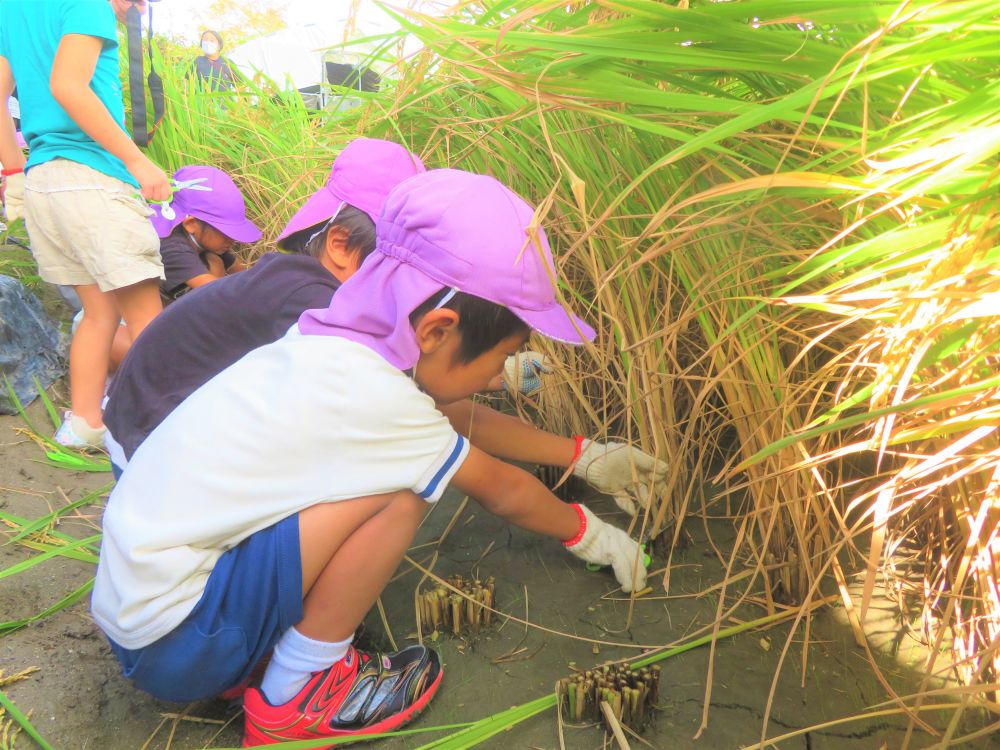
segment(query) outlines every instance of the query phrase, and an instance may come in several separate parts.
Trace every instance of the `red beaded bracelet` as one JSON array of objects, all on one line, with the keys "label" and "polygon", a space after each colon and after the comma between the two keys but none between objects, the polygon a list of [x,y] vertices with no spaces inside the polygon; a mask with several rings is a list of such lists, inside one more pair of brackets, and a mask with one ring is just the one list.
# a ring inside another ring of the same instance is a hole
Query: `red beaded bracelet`
[{"label": "red beaded bracelet", "polygon": [[11,168],[9,169],[5,168],[0,171],[0,176],[4,176],[4,177],[13,175],[18,174],[23,172],[23,168]]},{"label": "red beaded bracelet", "polygon": [[580,526],[576,535],[571,539],[563,541],[562,544],[567,547],[573,546],[580,542],[586,533],[587,529],[587,518],[580,504],[574,504],[569,505],[577,512],[580,522]]}]

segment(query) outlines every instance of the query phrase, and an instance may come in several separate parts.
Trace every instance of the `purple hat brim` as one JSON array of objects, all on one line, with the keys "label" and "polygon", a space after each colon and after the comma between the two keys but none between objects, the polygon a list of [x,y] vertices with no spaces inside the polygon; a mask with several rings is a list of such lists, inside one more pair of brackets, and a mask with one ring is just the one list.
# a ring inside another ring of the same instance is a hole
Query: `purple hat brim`
[{"label": "purple hat brim", "polygon": [[595,330],[578,317],[568,312],[556,303],[544,310],[528,310],[507,304],[508,309],[516,315],[536,332],[545,337],[566,344],[578,346],[593,340],[596,336]]},{"label": "purple hat brim", "polygon": [[222,222],[217,219],[199,215],[198,212],[189,213],[182,211],[177,211],[175,217],[169,220],[162,216],[162,206],[155,206],[150,219],[159,237],[163,239],[169,236],[178,225],[188,216],[198,218],[237,242],[245,243],[258,241],[262,236],[261,231],[249,220],[245,219],[235,222]]},{"label": "purple hat brim", "polygon": [[213,218],[211,219],[200,216],[196,214],[189,214],[202,220],[207,224],[236,242],[244,243],[255,242],[259,240],[262,236],[262,232],[249,220],[245,219],[235,222],[223,222]]},{"label": "purple hat brim", "polygon": [[315,192],[293,216],[281,232],[276,241],[279,247],[283,246],[283,241],[293,234],[327,221],[338,213],[345,202],[334,195],[325,185]]}]

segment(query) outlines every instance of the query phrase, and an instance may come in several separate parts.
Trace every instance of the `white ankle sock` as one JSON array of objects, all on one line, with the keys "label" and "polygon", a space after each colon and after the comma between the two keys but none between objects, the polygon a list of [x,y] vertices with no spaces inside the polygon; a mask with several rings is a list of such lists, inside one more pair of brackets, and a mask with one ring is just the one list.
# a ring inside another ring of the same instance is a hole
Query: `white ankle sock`
[{"label": "white ankle sock", "polygon": [[340,642],[327,642],[314,640],[303,635],[292,626],[283,634],[274,648],[273,657],[266,670],[261,687],[264,696],[273,705],[282,705],[292,699],[308,681],[312,674],[324,670],[346,656],[354,636]]}]

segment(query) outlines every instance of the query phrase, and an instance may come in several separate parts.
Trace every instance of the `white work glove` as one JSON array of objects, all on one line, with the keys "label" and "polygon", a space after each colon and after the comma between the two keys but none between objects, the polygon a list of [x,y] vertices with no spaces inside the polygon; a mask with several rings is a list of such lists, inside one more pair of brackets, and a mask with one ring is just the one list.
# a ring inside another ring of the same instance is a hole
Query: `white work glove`
[{"label": "white work glove", "polygon": [[23,217],[24,185],[24,173],[20,172],[4,177],[4,211],[7,222],[11,223],[18,219]]},{"label": "white work glove", "polygon": [[551,372],[550,361],[542,354],[528,350],[514,355],[506,359],[504,365],[502,383],[504,389],[510,391],[516,391],[524,395],[533,395],[541,389],[542,385],[541,375]]},{"label": "white work glove", "polygon": [[640,508],[648,508],[651,491],[662,490],[668,467],[666,463],[626,443],[613,441],[602,443],[584,439],[580,455],[573,467],[573,475],[584,480],[601,492],[612,495],[619,508],[634,517]]},{"label": "white work glove", "polygon": [[581,527],[582,535],[574,544],[563,542],[567,549],[573,554],[586,562],[604,566],[610,565],[617,580],[625,592],[641,591],[646,585],[646,571],[644,563],[644,554],[640,547],[639,543],[630,538],[626,532],[599,519],[586,506],[574,505],[582,515]]}]

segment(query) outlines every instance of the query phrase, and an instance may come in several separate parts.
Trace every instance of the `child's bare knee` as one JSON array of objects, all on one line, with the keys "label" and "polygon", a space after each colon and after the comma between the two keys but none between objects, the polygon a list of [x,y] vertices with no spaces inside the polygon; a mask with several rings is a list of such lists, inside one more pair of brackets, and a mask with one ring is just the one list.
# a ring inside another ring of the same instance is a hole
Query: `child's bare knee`
[{"label": "child's bare knee", "polygon": [[412,491],[408,490],[394,493],[388,507],[394,512],[398,512],[404,514],[421,518],[429,511],[430,504]]},{"label": "child's bare knee", "polygon": [[112,306],[100,307],[86,309],[77,327],[77,332],[81,329],[88,330],[98,330],[109,332],[116,330],[119,324],[119,318],[116,309]]}]

